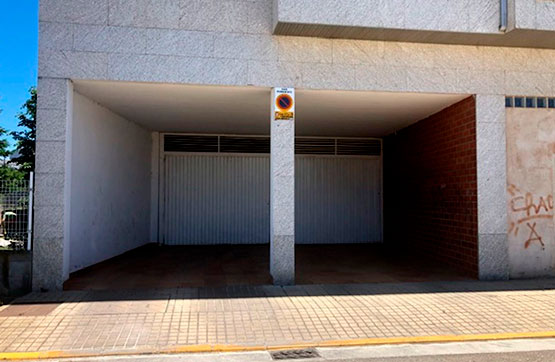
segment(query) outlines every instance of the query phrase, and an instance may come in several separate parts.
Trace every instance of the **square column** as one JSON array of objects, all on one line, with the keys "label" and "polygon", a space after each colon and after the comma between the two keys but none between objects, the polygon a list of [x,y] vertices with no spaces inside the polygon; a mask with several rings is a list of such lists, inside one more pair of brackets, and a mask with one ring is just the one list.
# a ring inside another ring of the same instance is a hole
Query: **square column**
[{"label": "square column", "polygon": [[295,121],[294,88],[275,88],[272,91],[271,136],[270,185],[270,271],[275,285],[292,285],[295,281],[295,177]]},{"label": "square column", "polygon": [[507,160],[505,126],[506,121],[505,100],[504,95],[489,95],[477,94],[476,99],[476,123],[477,157],[478,219],[478,259],[479,279],[484,280],[493,280],[508,279],[509,273],[507,226],[507,210],[506,201],[507,177],[506,170]]},{"label": "square column", "polygon": [[73,86],[71,81],[67,79],[44,78],[40,77],[38,81],[36,148],[34,214],[33,257],[33,290],[62,290],[64,281],[69,277],[69,216],[71,148],[71,131],[73,99]]}]

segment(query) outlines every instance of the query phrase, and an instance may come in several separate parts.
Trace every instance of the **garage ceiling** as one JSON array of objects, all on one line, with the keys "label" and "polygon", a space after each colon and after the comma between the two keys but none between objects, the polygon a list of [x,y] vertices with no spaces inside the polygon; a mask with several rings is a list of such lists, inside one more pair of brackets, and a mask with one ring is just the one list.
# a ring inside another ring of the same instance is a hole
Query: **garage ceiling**
[{"label": "garage ceiling", "polygon": [[[116,113],[151,130],[167,132],[245,134],[269,134],[270,102],[270,89],[254,87],[232,87],[92,81],[75,81],[75,90]],[[297,135],[310,136],[382,137],[435,113],[463,99],[469,95],[452,94],[397,93],[377,92],[298,90],[296,99]]]}]

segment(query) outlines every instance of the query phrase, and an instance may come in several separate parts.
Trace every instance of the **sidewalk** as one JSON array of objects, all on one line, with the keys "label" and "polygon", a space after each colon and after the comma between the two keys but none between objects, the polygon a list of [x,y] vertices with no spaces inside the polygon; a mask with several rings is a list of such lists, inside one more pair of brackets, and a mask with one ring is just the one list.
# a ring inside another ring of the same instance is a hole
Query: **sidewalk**
[{"label": "sidewalk", "polygon": [[[210,351],[258,350],[296,346],[331,346],[538,337],[555,337],[555,279],[535,281],[488,282],[466,282],[298,286],[281,288],[272,286],[132,291],[72,292],[33,294],[17,300],[14,304],[0,307],[0,358],[32,358],[45,357]],[[49,352],[37,354],[27,352]]]}]

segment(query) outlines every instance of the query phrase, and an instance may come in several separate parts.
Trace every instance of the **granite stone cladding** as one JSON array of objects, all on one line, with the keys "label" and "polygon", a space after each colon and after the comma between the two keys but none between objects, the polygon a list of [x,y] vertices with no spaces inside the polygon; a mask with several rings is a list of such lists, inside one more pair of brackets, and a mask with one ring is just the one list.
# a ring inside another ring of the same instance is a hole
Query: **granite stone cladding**
[{"label": "granite stone cladding", "polygon": [[[280,36],[273,35],[274,0],[41,0],[39,20],[39,58],[36,207],[36,239],[33,266],[35,288],[60,289],[66,274],[64,263],[69,249],[64,247],[68,216],[64,204],[68,187],[66,177],[68,164],[66,154],[70,141],[72,80],[95,80],[236,86],[287,87],[312,89],[475,94],[477,213],[476,233],[480,245],[461,248],[450,259],[465,258],[464,267],[478,272],[481,278],[505,278],[507,270],[505,194],[506,187],[505,120],[505,94],[551,98],[555,97],[555,49],[435,44]],[[530,0],[515,0],[515,5],[522,15],[516,22],[522,26],[550,28],[555,22],[549,22],[552,4],[539,0],[532,10]],[[396,26],[395,7],[384,6],[384,19]],[[493,27],[495,10],[487,6],[486,27]]]},{"label": "granite stone cladding", "polygon": [[279,36],[272,35],[272,0],[202,0],[165,0],[153,6],[150,0],[98,0],[85,2],[76,0],[42,0],[40,10],[40,38],[39,77],[228,85],[287,86],[302,88],[358,90],[501,94],[520,94],[546,96],[555,94],[555,50],[545,49],[409,43]]}]

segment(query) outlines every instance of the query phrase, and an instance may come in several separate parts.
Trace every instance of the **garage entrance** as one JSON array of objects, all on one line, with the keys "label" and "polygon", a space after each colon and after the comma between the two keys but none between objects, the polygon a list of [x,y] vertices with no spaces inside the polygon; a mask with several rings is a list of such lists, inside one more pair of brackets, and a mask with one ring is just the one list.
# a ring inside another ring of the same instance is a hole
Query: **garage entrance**
[{"label": "garage entrance", "polygon": [[[76,81],[74,107],[72,176],[71,239],[68,289],[218,286],[271,283],[269,272],[270,208],[270,89],[250,87],[221,87]],[[392,282],[461,279],[472,275],[476,244],[473,238],[472,173],[456,176],[462,162],[471,166],[472,152],[464,154],[473,142],[469,127],[474,111],[470,105],[457,106],[467,95],[407,94],[297,90],[295,157],[295,204],[296,282],[301,284],[322,283]],[[441,143],[443,139],[451,139],[453,144]],[[467,210],[470,218],[462,219]]]},{"label": "garage entrance", "polygon": [[161,207],[160,242],[165,245],[211,245],[234,244],[266,244],[268,240],[270,219],[269,214],[269,138],[252,136],[197,135],[161,134],[161,141],[163,148],[162,181],[163,185]]},{"label": "garage entrance", "polygon": [[[268,244],[270,216],[269,199],[270,137],[233,135],[161,134],[160,138],[162,154],[160,169],[162,186],[161,193],[159,240],[164,245]],[[334,244],[380,242],[382,238],[382,220],[381,203],[382,180],[381,139],[300,137],[296,139],[296,191],[295,195],[296,244]]]}]

